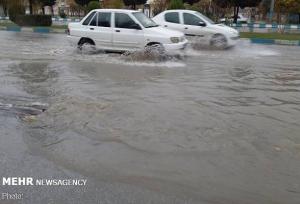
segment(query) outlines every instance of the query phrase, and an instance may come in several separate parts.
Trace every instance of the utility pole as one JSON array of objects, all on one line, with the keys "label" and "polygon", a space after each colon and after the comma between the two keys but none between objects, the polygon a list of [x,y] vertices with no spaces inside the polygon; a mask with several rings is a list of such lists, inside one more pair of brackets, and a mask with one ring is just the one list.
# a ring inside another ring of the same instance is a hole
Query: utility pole
[{"label": "utility pole", "polygon": [[270,11],[270,18],[269,19],[271,23],[272,21],[274,12],[274,8],[275,0],[271,0]]}]

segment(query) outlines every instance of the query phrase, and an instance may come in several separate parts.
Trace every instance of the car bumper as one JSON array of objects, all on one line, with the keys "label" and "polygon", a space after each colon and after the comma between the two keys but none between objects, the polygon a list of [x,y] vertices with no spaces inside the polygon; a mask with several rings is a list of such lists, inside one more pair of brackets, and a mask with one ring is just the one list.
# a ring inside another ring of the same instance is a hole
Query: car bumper
[{"label": "car bumper", "polygon": [[167,53],[172,53],[176,52],[175,53],[179,51],[183,50],[187,47],[188,41],[189,40],[184,40],[183,42],[168,44],[163,44],[164,47]]},{"label": "car bumper", "polygon": [[238,36],[231,36],[227,38],[227,45],[228,47],[232,47],[236,45],[238,42],[240,38],[239,34]]}]

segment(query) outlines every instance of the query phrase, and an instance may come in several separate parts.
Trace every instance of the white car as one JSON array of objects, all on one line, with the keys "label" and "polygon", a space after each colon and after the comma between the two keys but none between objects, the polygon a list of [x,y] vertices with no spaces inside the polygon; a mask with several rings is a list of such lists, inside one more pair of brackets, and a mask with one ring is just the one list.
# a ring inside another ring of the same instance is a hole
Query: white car
[{"label": "white car", "polygon": [[229,47],[234,46],[239,38],[239,32],[234,29],[222,24],[216,24],[210,19],[200,13],[196,11],[188,10],[167,10],[157,15],[153,19],[156,23],[160,25],[170,29],[179,31],[184,32],[187,37],[195,38],[205,44],[218,48],[225,48]]},{"label": "white car", "polygon": [[[243,24],[247,24],[248,22],[248,18],[243,16],[242,14],[238,14],[237,21],[239,23]],[[220,19],[221,24],[222,23],[226,23],[226,20],[230,22],[231,24],[234,20],[234,16],[232,16],[232,17],[228,19],[224,18]]]},{"label": "white car", "polygon": [[111,51],[130,51],[139,50],[147,48],[153,48],[165,51],[168,53],[172,53],[185,48],[188,42],[183,33],[176,31],[171,31],[162,27],[160,27],[153,21],[141,12],[131,10],[111,9],[97,9],[90,12],[81,22],[75,23],[69,23],[68,28],[69,38],[72,42],[77,44],[79,48],[86,44],[94,45],[98,48]]}]

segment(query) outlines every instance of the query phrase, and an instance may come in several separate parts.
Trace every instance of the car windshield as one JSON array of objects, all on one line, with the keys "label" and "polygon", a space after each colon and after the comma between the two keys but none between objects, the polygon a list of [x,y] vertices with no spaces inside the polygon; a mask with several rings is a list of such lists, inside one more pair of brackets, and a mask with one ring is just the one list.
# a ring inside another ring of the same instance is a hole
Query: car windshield
[{"label": "car windshield", "polygon": [[156,27],[158,26],[154,21],[147,17],[144,13],[140,12],[136,12],[132,14],[135,16],[135,17],[145,28]]},{"label": "car windshield", "polygon": [[195,12],[196,14],[197,15],[201,18],[205,20],[207,22],[211,24],[216,24],[214,21],[200,13],[201,12]]}]

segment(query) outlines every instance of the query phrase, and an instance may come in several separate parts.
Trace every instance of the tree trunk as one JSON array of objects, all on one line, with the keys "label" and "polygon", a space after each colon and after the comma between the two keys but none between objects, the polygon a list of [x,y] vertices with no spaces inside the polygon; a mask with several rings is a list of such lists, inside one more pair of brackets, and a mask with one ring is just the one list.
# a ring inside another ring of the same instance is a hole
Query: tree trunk
[{"label": "tree trunk", "polygon": [[3,8],[4,16],[8,16],[8,10],[6,6],[3,6]]},{"label": "tree trunk", "polygon": [[298,13],[298,24],[300,24],[300,13]]},{"label": "tree trunk", "polygon": [[133,10],[136,10],[136,1],[134,0],[133,5]]},{"label": "tree trunk", "polygon": [[33,4],[32,0],[29,0],[29,5],[30,13],[32,16],[33,12]]},{"label": "tree trunk", "polygon": [[278,24],[281,24],[281,10],[279,10],[278,13],[278,20],[277,18]]},{"label": "tree trunk", "polygon": [[52,16],[54,16],[54,10],[52,5],[51,8],[50,6]]},{"label": "tree trunk", "polygon": [[42,6],[42,14],[45,15],[45,8],[46,7]]},{"label": "tree trunk", "polygon": [[239,10],[239,6],[235,6],[237,7],[234,7],[234,23],[237,23],[238,16]]}]

